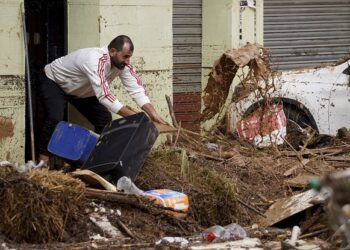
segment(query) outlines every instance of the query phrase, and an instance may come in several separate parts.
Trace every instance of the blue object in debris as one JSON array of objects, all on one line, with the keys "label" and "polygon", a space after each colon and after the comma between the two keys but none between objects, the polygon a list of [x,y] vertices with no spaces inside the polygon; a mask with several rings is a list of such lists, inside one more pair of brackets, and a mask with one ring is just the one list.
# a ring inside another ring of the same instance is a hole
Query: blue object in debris
[{"label": "blue object in debris", "polygon": [[68,122],[61,121],[57,125],[52,135],[48,145],[48,151],[53,154],[68,160],[71,160],[81,164],[87,159],[94,148],[97,142],[99,135],[89,130]]}]

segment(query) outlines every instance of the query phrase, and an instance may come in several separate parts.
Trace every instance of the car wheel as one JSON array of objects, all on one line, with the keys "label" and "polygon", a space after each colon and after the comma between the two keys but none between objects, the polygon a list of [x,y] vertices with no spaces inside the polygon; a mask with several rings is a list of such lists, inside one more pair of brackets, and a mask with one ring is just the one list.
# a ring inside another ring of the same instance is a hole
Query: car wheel
[{"label": "car wheel", "polygon": [[303,109],[294,105],[288,104],[289,103],[284,103],[283,106],[284,112],[286,116],[287,120],[290,120],[296,123],[302,128],[310,127],[317,131],[317,127],[312,120]]}]

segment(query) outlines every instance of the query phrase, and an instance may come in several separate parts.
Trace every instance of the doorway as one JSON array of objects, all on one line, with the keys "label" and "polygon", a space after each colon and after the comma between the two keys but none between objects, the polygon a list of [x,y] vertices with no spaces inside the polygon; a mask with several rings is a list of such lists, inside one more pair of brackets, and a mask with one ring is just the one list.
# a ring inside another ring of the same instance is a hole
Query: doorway
[{"label": "doorway", "polygon": [[[45,65],[66,54],[67,48],[67,6],[67,0],[24,0],[25,14],[28,45],[28,53],[32,93],[32,94],[34,129],[36,152],[37,152],[38,133],[41,129],[43,124],[43,117],[44,111],[37,93],[38,75],[42,70]],[[28,106],[26,108],[26,124],[25,147],[25,160],[28,161],[31,157],[31,143]]]}]

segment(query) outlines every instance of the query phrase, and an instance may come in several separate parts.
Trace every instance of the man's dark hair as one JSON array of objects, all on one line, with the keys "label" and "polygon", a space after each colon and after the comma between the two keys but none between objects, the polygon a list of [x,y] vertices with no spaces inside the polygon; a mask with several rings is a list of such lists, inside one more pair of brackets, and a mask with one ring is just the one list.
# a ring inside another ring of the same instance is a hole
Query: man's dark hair
[{"label": "man's dark hair", "polygon": [[121,51],[125,43],[129,43],[130,45],[130,49],[133,53],[134,47],[134,46],[131,40],[128,36],[124,35],[120,35],[118,36],[112,40],[108,46],[108,49],[114,48],[118,51]]}]

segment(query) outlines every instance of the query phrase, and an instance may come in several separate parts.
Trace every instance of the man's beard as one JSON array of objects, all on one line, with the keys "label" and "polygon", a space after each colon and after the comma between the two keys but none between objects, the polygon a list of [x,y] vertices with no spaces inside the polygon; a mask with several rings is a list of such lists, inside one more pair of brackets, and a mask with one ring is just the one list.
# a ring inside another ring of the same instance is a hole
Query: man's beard
[{"label": "man's beard", "polygon": [[126,64],[121,63],[113,61],[112,60],[113,65],[120,70],[123,70],[125,68]]}]

